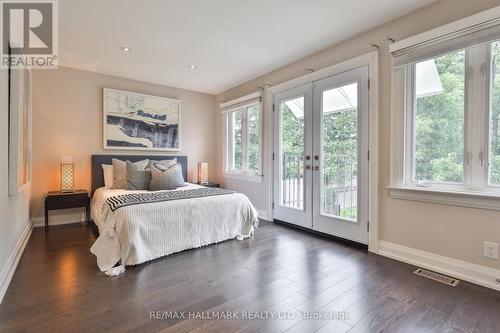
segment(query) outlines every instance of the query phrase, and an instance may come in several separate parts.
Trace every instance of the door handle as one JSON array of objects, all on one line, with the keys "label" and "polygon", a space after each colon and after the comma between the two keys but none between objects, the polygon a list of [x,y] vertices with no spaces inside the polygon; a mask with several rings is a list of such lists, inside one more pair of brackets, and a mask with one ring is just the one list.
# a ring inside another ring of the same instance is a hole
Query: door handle
[{"label": "door handle", "polygon": [[311,166],[310,165],[306,165],[305,168],[306,170],[310,170],[311,168]]},{"label": "door handle", "polygon": [[316,166],[312,169],[314,169],[314,171],[319,171],[319,166]]}]

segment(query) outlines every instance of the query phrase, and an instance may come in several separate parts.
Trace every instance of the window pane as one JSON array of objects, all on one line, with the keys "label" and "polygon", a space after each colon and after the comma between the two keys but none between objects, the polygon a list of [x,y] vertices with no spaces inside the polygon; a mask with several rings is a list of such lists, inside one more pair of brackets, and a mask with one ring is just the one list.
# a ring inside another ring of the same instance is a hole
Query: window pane
[{"label": "window pane", "polygon": [[358,212],[357,201],[358,188],[357,184],[358,166],[358,83],[348,85],[328,90],[323,92],[322,119],[322,155],[323,161],[321,192],[321,214],[339,217],[350,220],[357,221]]},{"label": "window pane", "polygon": [[249,157],[248,165],[248,169],[256,173],[258,172],[259,166],[260,149],[259,138],[260,133],[259,132],[260,123],[259,118],[259,106],[253,106],[248,108],[247,112],[248,122],[248,159]]},{"label": "window pane", "polygon": [[231,115],[232,129],[232,141],[233,145],[232,150],[232,170],[241,170],[243,166],[243,153],[242,128],[243,110],[233,112]]},{"label": "window pane", "polygon": [[304,106],[305,98],[302,96],[291,100],[280,103],[279,109],[281,120],[281,126],[279,135],[281,136],[281,160],[280,199],[280,205],[285,206],[290,208],[303,209],[304,185],[304,173],[303,164],[305,132],[304,131]]},{"label": "window pane", "polygon": [[414,167],[414,181],[429,181],[462,183],[464,178],[463,162],[464,158],[464,111],[465,51],[460,51],[425,61],[416,64],[415,92],[416,96],[415,118]]},{"label": "window pane", "polygon": [[492,43],[491,50],[491,81],[490,104],[490,158],[489,183],[495,185],[500,185],[500,41],[498,42]]}]

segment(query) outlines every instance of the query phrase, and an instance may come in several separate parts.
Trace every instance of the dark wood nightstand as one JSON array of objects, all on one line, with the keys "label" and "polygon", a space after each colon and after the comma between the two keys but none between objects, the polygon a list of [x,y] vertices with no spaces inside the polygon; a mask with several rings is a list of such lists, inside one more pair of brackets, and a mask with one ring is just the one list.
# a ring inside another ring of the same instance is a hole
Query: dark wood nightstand
[{"label": "dark wood nightstand", "polygon": [[204,187],[220,188],[220,184],[218,183],[209,182],[205,184],[197,183],[199,185],[206,186]]},{"label": "dark wood nightstand", "polygon": [[48,211],[51,210],[85,207],[85,216],[87,223],[90,218],[90,200],[89,193],[84,190],[77,190],[69,193],[63,193],[59,191],[49,192],[45,198],[45,231],[48,231],[49,224],[48,215]]}]

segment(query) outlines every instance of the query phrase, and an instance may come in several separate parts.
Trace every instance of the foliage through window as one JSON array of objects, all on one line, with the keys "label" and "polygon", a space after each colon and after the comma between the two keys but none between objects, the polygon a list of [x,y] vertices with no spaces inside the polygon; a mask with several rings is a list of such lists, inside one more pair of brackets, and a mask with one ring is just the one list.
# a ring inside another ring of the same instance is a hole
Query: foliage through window
[{"label": "foliage through window", "polygon": [[237,111],[233,112],[232,111],[231,116],[232,132],[231,137],[232,140],[231,159],[232,162],[231,167],[232,170],[242,170],[243,166],[243,113],[242,109]]},{"label": "foliage through window", "polygon": [[463,183],[464,177],[464,109],[465,51],[460,51],[415,64],[415,91],[416,103],[414,119],[415,123],[414,161],[414,181],[429,181],[459,183]]},{"label": "foliage through window", "polygon": [[304,185],[304,169],[303,165],[304,159],[304,137],[305,133],[304,110],[304,106],[305,98],[302,96],[291,100],[280,103],[279,110],[281,118],[280,123],[281,127],[280,131],[281,137],[281,151],[282,177],[283,187],[281,190],[281,205],[299,209],[303,209]]},{"label": "foliage through window", "polygon": [[[358,83],[354,83],[329,90],[323,92],[322,139],[322,153],[324,169],[323,174],[322,213],[327,215],[336,216],[356,221],[357,217],[358,169],[358,106],[357,99]],[[328,95],[344,96],[349,103],[340,107],[334,108],[329,103]]]},{"label": "foliage through window", "polygon": [[261,132],[260,109],[260,103],[256,103],[246,106],[227,112],[227,131],[226,164],[226,172],[256,175],[260,174],[260,160],[261,156],[260,141]]},{"label": "foliage through window", "polygon": [[500,42],[494,42],[491,47],[491,82],[490,105],[490,157],[489,162],[490,166],[489,175],[489,183],[495,185],[500,185],[500,109]]},{"label": "foliage through window", "polygon": [[435,57],[406,66],[406,124],[405,181],[407,185],[426,186],[436,186],[476,190],[495,190],[495,185],[500,187],[500,40],[492,43],[485,43]]}]

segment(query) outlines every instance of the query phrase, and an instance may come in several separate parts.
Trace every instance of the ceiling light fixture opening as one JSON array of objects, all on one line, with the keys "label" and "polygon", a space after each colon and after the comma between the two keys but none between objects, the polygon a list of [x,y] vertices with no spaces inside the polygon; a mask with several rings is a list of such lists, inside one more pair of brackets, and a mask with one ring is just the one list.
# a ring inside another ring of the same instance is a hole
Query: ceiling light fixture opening
[{"label": "ceiling light fixture opening", "polygon": [[198,67],[195,65],[189,65],[188,68],[192,70],[196,69]]},{"label": "ceiling light fixture opening", "polygon": [[132,52],[132,49],[131,48],[126,46],[122,46],[121,49],[123,51],[128,53]]}]

